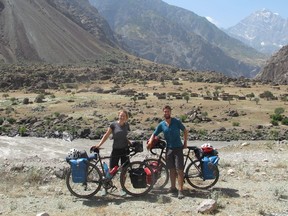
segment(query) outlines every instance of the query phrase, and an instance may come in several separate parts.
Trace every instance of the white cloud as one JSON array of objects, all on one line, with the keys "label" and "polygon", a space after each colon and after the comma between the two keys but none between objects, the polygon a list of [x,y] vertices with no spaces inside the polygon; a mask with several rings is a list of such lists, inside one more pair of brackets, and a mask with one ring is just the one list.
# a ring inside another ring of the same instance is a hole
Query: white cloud
[{"label": "white cloud", "polygon": [[219,23],[211,17],[207,16],[205,18],[210,22],[215,25],[218,26],[219,26]]}]

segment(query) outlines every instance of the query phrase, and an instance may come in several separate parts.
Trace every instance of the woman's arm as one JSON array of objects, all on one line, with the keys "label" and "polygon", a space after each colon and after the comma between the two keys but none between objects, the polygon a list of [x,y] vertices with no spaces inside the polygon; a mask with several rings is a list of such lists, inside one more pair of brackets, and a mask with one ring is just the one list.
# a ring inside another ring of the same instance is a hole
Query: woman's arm
[{"label": "woman's arm", "polygon": [[98,145],[94,146],[97,148],[101,148],[100,147],[104,142],[105,144],[105,142],[108,138],[112,132],[112,129],[109,127],[104,135],[100,141]]}]

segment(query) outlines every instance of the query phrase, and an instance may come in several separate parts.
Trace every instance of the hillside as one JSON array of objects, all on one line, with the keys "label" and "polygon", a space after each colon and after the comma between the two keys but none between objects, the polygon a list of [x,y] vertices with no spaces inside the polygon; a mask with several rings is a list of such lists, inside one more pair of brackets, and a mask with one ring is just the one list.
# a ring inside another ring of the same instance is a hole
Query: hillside
[{"label": "hillside", "polygon": [[2,34],[0,41],[1,62],[10,63],[27,61],[30,62],[37,62],[41,61],[49,63],[67,63],[93,60],[118,51],[115,48],[117,43],[110,28],[95,8],[91,7],[87,0],[63,0],[65,1],[57,0],[0,0],[0,6],[1,10],[0,17],[0,26]]},{"label": "hillside", "polygon": [[141,57],[157,63],[168,64],[181,68],[200,70],[210,70],[224,73],[229,76],[236,77],[244,76],[247,77],[254,77],[258,72],[266,57],[255,50],[247,46],[235,39],[230,37],[207,20],[190,11],[166,4],[162,1],[149,0],[145,1],[136,0],[132,1],[128,0],[119,1],[109,0],[105,1],[95,0],[90,0],[91,4],[95,6],[103,17],[107,20],[113,31],[122,36],[122,40],[129,48],[130,52]]},{"label": "hillside", "polygon": [[280,84],[288,84],[288,70],[287,72],[288,64],[288,46],[285,46],[282,48],[275,54],[271,57],[265,66],[257,76],[256,79],[262,80],[264,81],[268,81]]}]

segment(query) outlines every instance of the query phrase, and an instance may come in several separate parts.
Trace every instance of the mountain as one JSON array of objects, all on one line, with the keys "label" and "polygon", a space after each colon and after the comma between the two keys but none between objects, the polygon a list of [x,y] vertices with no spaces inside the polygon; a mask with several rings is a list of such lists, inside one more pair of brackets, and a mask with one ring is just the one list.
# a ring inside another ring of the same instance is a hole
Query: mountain
[{"label": "mountain", "polygon": [[288,84],[288,69],[287,71],[288,65],[288,45],[280,49],[277,53],[272,56],[265,66],[261,71],[255,78],[264,81],[271,81],[275,83],[282,84]]},{"label": "mountain", "polygon": [[62,63],[77,62],[97,59],[114,52],[118,50],[118,45],[113,33],[108,24],[99,14],[97,10],[91,6],[88,0],[0,0],[0,26],[1,30],[0,47],[0,60],[6,63],[10,63],[28,61],[55,63]]},{"label": "mountain", "polygon": [[278,51],[283,46],[288,44],[288,21],[283,18],[278,14],[272,12],[266,9],[261,10],[257,11],[244,19],[236,25],[227,29],[226,32],[231,36],[236,38],[259,51],[270,55]]},{"label": "mountain", "polygon": [[122,43],[126,44],[130,52],[141,57],[157,63],[169,64],[174,66],[188,69],[203,70],[209,70],[221,72],[229,76],[236,77],[242,76],[249,77],[255,76],[267,57],[252,48],[229,36],[203,17],[201,17],[190,11],[177,7],[169,5],[160,0],[89,0],[91,4],[95,6],[99,12],[107,21],[112,29],[121,39]]}]

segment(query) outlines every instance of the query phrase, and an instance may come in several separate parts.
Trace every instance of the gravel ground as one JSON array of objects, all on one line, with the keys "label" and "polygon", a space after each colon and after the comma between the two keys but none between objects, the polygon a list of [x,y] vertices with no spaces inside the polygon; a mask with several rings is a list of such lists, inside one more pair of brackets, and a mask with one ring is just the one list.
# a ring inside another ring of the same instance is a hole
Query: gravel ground
[{"label": "gravel ground", "polygon": [[[77,141],[69,143],[60,140],[29,138],[16,138],[0,137],[0,150],[1,158],[0,169],[1,173],[0,180],[0,215],[36,215],[42,212],[46,212],[50,215],[127,215],[203,215],[197,211],[202,202],[208,199],[216,200],[217,209],[208,214],[217,215],[268,215],[283,216],[288,214],[288,145],[285,141],[281,143],[265,142],[256,143],[248,142],[240,142],[218,147],[220,159],[219,166],[220,178],[217,184],[210,190],[203,191],[197,190],[186,184],[184,192],[185,198],[181,200],[167,193],[168,185],[166,189],[162,191],[153,190],[148,195],[141,197],[120,197],[118,190],[102,198],[98,193],[91,199],[80,199],[72,196],[66,187],[64,180],[58,178],[54,175],[55,171],[60,170],[68,166],[64,158],[70,148],[88,149],[96,141]],[[108,154],[112,144],[108,142],[105,146],[103,153]],[[148,154],[145,150],[139,157],[143,157]],[[46,174],[38,178],[41,172]]]}]

